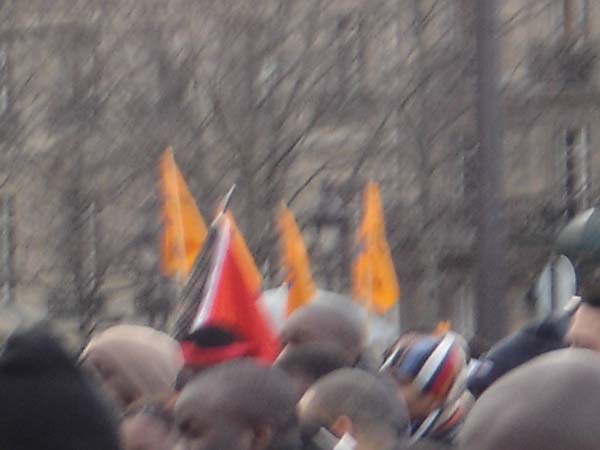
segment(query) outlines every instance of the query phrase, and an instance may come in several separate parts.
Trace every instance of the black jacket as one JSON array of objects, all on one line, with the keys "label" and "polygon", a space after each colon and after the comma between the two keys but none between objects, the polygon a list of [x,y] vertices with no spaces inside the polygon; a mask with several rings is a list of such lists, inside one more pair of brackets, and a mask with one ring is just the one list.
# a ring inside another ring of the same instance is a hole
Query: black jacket
[{"label": "black jacket", "polygon": [[43,329],[38,328],[13,335],[7,340],[0,354],[0,449],[21,450],[119,450],[119,445],[116,421],[93,385],[89,382],[76,364],[75,359],[64,350],[55,337]]}]

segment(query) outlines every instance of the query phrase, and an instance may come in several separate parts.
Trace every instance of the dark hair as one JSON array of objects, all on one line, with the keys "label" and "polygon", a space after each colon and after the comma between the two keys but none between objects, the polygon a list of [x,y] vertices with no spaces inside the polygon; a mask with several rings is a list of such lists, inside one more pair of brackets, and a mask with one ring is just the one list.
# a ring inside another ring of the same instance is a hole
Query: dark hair
[{"label": "dark hair", "polygon": [[[296,404],[299,399],[293,384],[284,372],[276,368],[260,365],[248,359],[242,359],[209,368],[202,372],[187,384],[183,390],[178,402],[187,400],[187,397],[195,397],[209,391],[212,402],[230,412],[234,413],[237,418],[254,427],[265,425],[270,425],[273,429],[274,434],[271,448],[284,449],[295,449],[300,444],[296,411]],[[199,401],[208,401],[203,396]]]},{"label": "dark hair", "polygon": [[390,383],[384,382],[382,378],[358,369],[341,369],[328,375],[316,383],[311,389],[313,393],[307,411],[308,422],[303,419],[303,427],[307,424],[314,429],[314,421],[318,421],[320,426],[329,427],[335,419],[343,415],[348,416],[356,426],[361,428],[365,432],[373,431],[379,427],[389,427],[396,431],[398,438],[406,438],[409,427],[409,418],[407,408],[396,395]]},{"label": "dark hair", "polygon": [[328,342],[332,345],[337,345],[345,352],[347,356],[358,357],[365,345],[366,337],[362,318],[350,302],[342,307],[332,304],[312,303],[297,310],[286,320],[280,334],[280,338],[284,344],[291,343],[297,345],[307,342],[298,339],[309,323],[313,327],[319,328],[323,335],[319,337],[319,343]]},{"label": "dark hair", "polygon": [[332,372],[347,366],[346,361],[347,358],[336,349],[313,344],[306,344],[291,349],[282,355],[274,365],[290,375],[300,375],[315,381]]}]

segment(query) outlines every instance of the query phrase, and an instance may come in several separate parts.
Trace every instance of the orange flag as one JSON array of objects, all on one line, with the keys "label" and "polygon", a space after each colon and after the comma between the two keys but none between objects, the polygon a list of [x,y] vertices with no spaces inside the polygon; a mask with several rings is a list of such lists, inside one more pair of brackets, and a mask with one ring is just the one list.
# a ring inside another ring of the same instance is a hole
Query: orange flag
[{"label": "orange flag", "polygon": [[278,227],[280,236],[281,254],[281,264],[285,274],[288,285],[287,312],[288,316],[296,309],[308,303],[314,296],[316,292],[316,288],[311,273],[307,251],[303,241],[301,233],[297,225],[293,214],[286,206],[282,204],[278,214]]},{"label": "orange flag", "polygon": [[364,195],[363,218],[358,232],[357,239],[358,248],[353,267],[353,294],[355,298],[361,301],[370,309],[381,314],[385,313],[396,304],[400,295],[400,291],[389,247],[386,239],[385,226],[382,204],[378,186],[375,182],[370,182],[366,188]]},{"label": "orange flag", "polygon": [[184,179],[175,162],[172,149],[168,148],[164,153],[159,163],[160,189],[162,197],[162,207],[163,229],[160,245],[161,255],[161,272],[168,276],[176,276],[183,280],[188,275],[206,238],[207,232],[207,227],[186,184]]},{"label": "orange flag", "polygon": [[439,336],[444,335],[450,331],[452,326],[451,321],[442,321],[437,324],[437,325],[435,329],[433,330],[432,334],[436,336]]}]

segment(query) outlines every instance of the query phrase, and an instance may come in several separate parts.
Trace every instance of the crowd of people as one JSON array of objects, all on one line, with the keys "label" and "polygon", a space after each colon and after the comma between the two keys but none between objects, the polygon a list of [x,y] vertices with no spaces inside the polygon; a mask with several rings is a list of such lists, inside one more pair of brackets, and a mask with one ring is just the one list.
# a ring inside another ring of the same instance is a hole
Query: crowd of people
[{"label": "crowd of people", "polygon": [[293,312],[279,332],[280,352],[273,363],[251,357],[243,341],[228,330],[207,325],[180,343],[162,332],[138,325],[117,325],[96,334],[78,355],[71,355],[46,325],[17,331],[5,340],[0,358],[0,450],[391,450],[410,449],[507,450],[590,450],[598,447],[596,418],[600,410],[600,357],[594,352],[600,349],[600,298],[595,283],[584,287],[583,302],[572,302],[566,309],[531,323],[474,358],[465,339],[452,331],[412,332],[401,336],[380,356],[368,346],[364,321],[349,307],[311,303]]}]

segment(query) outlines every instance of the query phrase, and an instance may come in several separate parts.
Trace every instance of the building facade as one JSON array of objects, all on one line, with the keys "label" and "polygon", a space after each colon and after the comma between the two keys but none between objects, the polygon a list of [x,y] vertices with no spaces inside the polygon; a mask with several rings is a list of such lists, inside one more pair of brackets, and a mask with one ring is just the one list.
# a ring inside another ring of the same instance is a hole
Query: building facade
[{"label": "building facade", "polygon": [[[201,209],[207,217],[230,184],[238,183],[233,208],[271,285],[277,284],[277,248],[271,213],[282,198],[296,211],[311,247],[314,274],[322,286],[344,291],[352,252],[352,229],[358,218],[361,188],[369,178],[379,181],[383,189],[390,240],[403,291],[402,320],[406,327],[429,326],[447,318],[468,335],[473,330],[473,251],[476,184],[474,0],[324,1],[253,2],[195,1],[6,0],[0,7],[0,118],[3,278],[5,300],[57,315],[78,317],[84,329],[101,317],[160,313],[170,292],[157,273],[156,236],[159,224],[155,165],[163,149],[171,145]],[[522,300],[549,255],[555,234],[570,216],[596,202],[600,157],[595,148],[598,113],[597,39],[600,34],[600,5],[588,0],[508,0],[501,2],[502,83],[505,102],[505,187],[509,249],[510,300],[515,324],[528,315]]]}]

